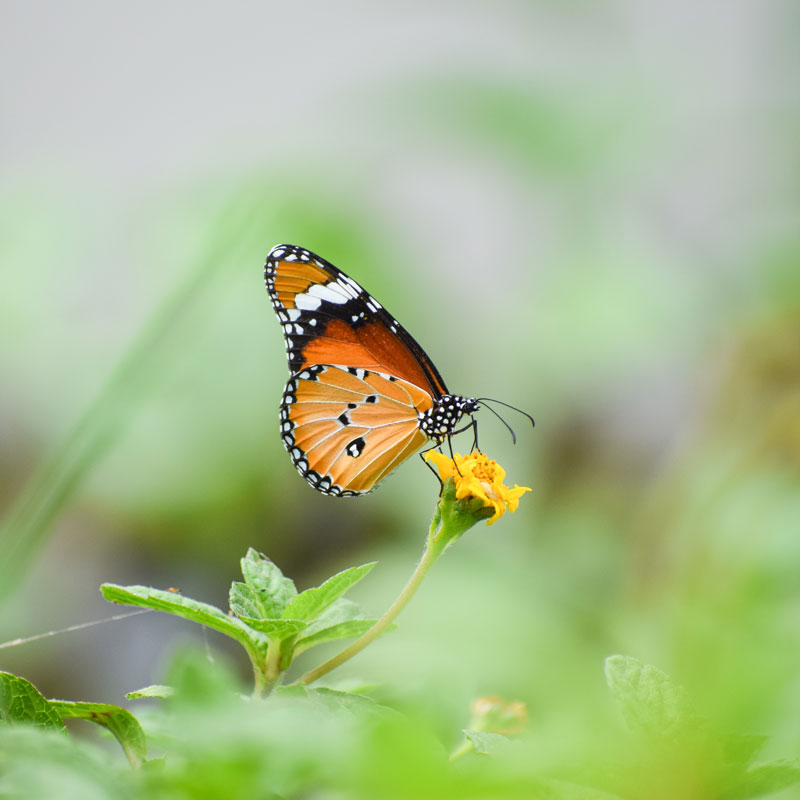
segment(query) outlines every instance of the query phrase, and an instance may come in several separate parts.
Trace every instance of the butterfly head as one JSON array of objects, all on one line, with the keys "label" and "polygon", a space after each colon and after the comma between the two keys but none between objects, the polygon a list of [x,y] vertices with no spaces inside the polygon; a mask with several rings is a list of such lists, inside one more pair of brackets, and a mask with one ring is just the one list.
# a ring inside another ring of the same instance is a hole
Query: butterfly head
[{"label": "butterfly head", "polygon": [[479,409],[479,404],[476,399],[454,395],[445,394],[438,398],[432,407],[418,415],[419,425],[420,430],[430,438],[440,443],[454,433],[459,422],[464,415],[470,415]]}]

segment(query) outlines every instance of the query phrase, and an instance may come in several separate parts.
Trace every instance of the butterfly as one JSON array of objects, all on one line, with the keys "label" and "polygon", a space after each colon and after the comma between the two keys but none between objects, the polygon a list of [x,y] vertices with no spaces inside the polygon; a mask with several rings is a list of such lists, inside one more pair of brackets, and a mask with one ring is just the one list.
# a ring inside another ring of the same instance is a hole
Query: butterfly
[{"label": "butterfly", "polygon": [[386,476],[429,441],[439,446],[456,431],[460,421],[478,410],[482,400],[449,393],[440,374],[424,350],[399,322],[354,280],[315,253],[297,246],[282,244],[271,249],[265,263],[265,283],[284,335],[290,375],[283,393],[280,409],[281,439],[297,470],[311,486],[326,495],[355,496],[371,492]]}]

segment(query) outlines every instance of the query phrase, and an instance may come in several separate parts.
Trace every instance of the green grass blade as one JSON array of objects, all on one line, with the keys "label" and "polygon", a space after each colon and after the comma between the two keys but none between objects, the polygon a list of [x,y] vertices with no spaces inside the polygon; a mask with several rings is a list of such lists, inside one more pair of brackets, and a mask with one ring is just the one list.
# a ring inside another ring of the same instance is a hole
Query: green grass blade
[{"label": "green grass blade", "polygon": [[253,253],[264,251],[262,221],[265,211],[261,193],[248,187],[234,194],[211,226],[215,233],[203,251],[203,256],[189,269],[181,282],[142,329],[94,399],[61,443],[32,476],[0,527],[0,600],[14,589],[37,551],[42,546],[53,523],[91,470],[112,447],[137,409],[156,385],[165,368],[172,362],[185,342],[181,334],[186,322],[205,303],[211,303],[219,294],[218,282],[229,279],[227,270],[232,263],[259,271],[258,261],[252,262]]}]

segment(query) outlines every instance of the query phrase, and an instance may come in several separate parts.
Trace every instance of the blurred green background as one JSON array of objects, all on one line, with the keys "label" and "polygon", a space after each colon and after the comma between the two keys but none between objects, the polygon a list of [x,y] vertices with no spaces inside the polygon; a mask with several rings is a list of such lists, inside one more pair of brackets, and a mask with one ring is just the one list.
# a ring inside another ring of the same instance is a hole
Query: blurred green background
[{"label": "blurred green background", "polygon": [[[350,502],[316,495],[295,473],[278,437],[277,407],[287,374],[281,337],[262,282],[263,257],[279,241],[309,247],[350,274],[391,310],[426,348],[454,392],[501,398],[535,415],[535,432],[511,416],[520,438],[515,448],[492,415],[481,415],[481,446],[506,467],[510,482],[533,487],[516,514],[470,532],[436,568],[393,633],[341,671],[382,684],[396,705],[425,710],[447,731],[464,726],[472,696],[497,693],[526,701],[542,759],[579,746],[613,715],[603,687],[602,659],[623,652],[670,672],[720,728],[769,734],[775,755],[800,755],[800,312],[798,8],[791,2],[570,2],[227,4],[2,3],[3,124],[0,128],[0,373],[1,642],[112,614],[97,592],[102,581],[179,587],[185,594],[222,605],[246,547],[261,549],[304,589],[340,568],[377,559],[380,564],[355,594],[370,614],[379,613],[399,590],[421,550],[438,486],[415,458],[370,496]],[[117,702],[127,690],[158,681],[176,643],[194,635],[187,622],[149,615],[1,651],[0,668],[27,676],[45,695]]]}]

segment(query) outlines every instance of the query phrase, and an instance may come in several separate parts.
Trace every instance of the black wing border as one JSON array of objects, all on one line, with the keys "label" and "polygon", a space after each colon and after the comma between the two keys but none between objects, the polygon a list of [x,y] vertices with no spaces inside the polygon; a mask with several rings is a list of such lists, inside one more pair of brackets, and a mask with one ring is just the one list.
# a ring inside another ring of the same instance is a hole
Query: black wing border
[{"label": "black wing border", "polygon": [[[392,333],[396,335],[420,365],[428,381],[431,395],[436,400],[449,393],[443,378],[424,349],[399,321],[358,282],[333,264],[309,249],[289,244],[278,244],[271,249],[265,261],[265,281],[273,301],[273,305],[277,305],[277,293],[273,291],[268,273],[270,266],[275,271],[279,262],[286,260],[286,255],[296,255],[296,260],[303,261],[305,256],[326,272],[334,279],[345,278],[347,283],[358,290],[357,300],[364,305],[364,311],[377,318],[387,326]],[[293,323],[281,323],[285,337],[288,342],[293,335],[285,329]],[[272,255],[277,251],[283,251],[279,257]]]}]

